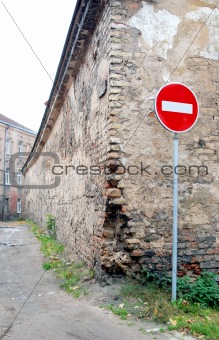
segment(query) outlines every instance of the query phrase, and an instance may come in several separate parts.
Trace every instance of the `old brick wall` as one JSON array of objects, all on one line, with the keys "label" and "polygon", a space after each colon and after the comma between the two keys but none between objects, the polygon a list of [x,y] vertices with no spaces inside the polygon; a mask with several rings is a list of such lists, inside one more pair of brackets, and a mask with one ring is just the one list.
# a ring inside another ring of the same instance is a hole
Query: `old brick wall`
[{"label": "old brick wall", "polygon": [[[115,174],[108,177],[109,183],[121,190],[122,197],[114,203],[117,214],[112,219],[114,229],[110,228],[110,217],[106,227],[108,239],[102,253],[103,264],[110,270],[122,270],[129,274],[137,273],[141,265],[153,270],[169,270],[171,265],[172,231],[172,174],[173,134],[165,130],[154,116],[154,99],[159,88],[169,81],[186,83],[197,95],[200,106],[200,114],[197,124],[191,131],[180,135],[179,152],[180,175],[179,184],[179,275],[197,273],[204,269],[219,271],[219,232],[218,219],[219,215],[218,178],[218,136],[219,132],[218,99],[218,62],[219,48],[217,19],[219,14],[219,9],[215,7],[216,1],[139,1],[125,0],[111,2],[112,10],[112,43],[110,73],[111,82],[110,95],[110,113],[115,125],[113,131],[117,140],[113,142],[113,147],[120,152],[114,155],[114,165],[120,161],[126,170],[118,167]],[[191,166],[203,166],[198,174],[197,168]]]},{"label": "old brick wall", "polygon": [[[46,144],[41,152],[51,152],[59,156],[61,168],[57,167],[54,172],[63,174],[59,176],[60,180],[59,186],[53,189],[41,189],[27,190],[26,209],[26,215],[41,225],[45,225],[46,214],[52,214],[56,217],[58,239],[69,246],[74,252],[90,266],[94,266],[95,256],[99,253],[102,236],[103,217],[105,213],[105,199],[102,195],[104,184],[104,176],[98,176],[98,171],[91,167],[100,166],[106,161],[108,133],[108,94],[109,72],[109,49],[110,45],[109,26],[109,6],[106,6],[101,15],[101,20],[90,39],[89,44],[67,94],[65,96],[65,100],[58,117],[53,127]],[[54,179],[51,169],[54,163],[52,155],[47,157],[42,155],[28,171],[26,175],[26,184],[42,185],[44,183],[51,184]],[[77,166],[86,166],[88,170],[81,167],[76,170]]]},{"label": "old brick wall", "polygon": [[[137,275],[142,265],[151,270],[169,271],[171,266],[172,228],[172,172],[173,134],[165,130],[156,119],[154,112],[154,100],[157,92],[167,81],[182,82],[191,87],[197,96],[200,104],[200,116],[196,125],[190,132],[180,135],[179,156],[180,169],[179,189],[179,275],[197,273],[204,269],[219,270],[218,188],[218,63],[217,18],[219,9],[214,7],[216,1],[152,1],[108,0],[90,40],[88,48],[73,79],[60,112],[42,151],[58,154],[62,168],[56,168],[57,173],[68,167],[68,174],[59,175],[60,185],[53,189],[41,189],[27,190],[26,215],[43,225],[47,214],[54,214],[57,221],[59,239],[70,246],[89,266],[100,265],[109,273],[124,272],[129,275]],[[55,177],[51,172],[53,162],[52,157],[40,156],[26,172],[26,184],[51,184]],[[80,175],[69,166],[101,166],[101,176],[79,168]],[[199,173],[195,167],[202,166]]]}]

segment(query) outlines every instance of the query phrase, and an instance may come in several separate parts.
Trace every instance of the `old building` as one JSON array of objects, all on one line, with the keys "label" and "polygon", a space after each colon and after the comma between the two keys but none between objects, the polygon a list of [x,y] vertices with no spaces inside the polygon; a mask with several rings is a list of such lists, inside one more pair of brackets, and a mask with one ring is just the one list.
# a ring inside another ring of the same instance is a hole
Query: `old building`
[{"label": "old building", "polygon": [[0,114],[0,186],[0,218],[2,219],[17,218],[21,216],[23,204],[22,187],[23,181],[22,168],[27,158],[27,156],[31,150],[36,136],[36,133],[20,124],[5,116]]},{"label": "old building", "polygon": [[218,142],[219,126],[218,103],[219,86],[218,71],[219,41],[218,22],[219,10],[217,0],[182,0],[147,1],[133,0],[78,0],[66,40],[50,97],[34,147],[23,169],[28,187],[25,209],[27,216],[43,225],[47,214],[51,213],[56,217],[58,239],[71,247],[73,251],[89,265],[111,273],[123,272],[129,275],[137,274],[142,265],[152,270],[169,270],[171,266],[172,240],[172,172],[173,134],[162,127],[154,115],[154,101],[157,91],[167,82],[183,82],[193,90],[199,100],[200,114],[196,126],[191,130],[179,136],[179,202],[178,275],[197,273],[204,269],[219,271],[218,182]]}]

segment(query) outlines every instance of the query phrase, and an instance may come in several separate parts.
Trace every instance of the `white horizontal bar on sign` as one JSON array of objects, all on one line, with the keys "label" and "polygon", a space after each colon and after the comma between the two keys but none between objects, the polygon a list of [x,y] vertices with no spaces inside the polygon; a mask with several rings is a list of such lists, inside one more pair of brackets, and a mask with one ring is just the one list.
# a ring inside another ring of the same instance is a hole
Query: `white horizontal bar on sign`
[{"label": "white horizontal bar on sign", "polygon": [[193,106],[192,104],[188,104],[176,102],[168,101],[162,101],[162,110],[165,111],[181,113],[188,114],[192,114],[193,112]]}]

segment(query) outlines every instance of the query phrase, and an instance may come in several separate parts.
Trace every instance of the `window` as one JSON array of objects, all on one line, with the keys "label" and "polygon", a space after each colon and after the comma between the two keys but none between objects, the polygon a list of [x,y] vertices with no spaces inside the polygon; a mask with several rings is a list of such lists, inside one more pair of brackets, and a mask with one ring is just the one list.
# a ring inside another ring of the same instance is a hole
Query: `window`
[{"label": "window", "polygon": [[23,146],[21,142],[20,142],[18,147],[19,149],[19,155],[20,157],[23,150]]},{"label": "window", "polygon": [[6,154],[10,155],[10,141],[8,138],[6,141]]},{"label": "window", "polygon": [[20,185],[22,184],[22,174],[20,169],[17,174],[17,184]]},{"label": "window", "polygon": [[9,169],[6,169],[5,174],[5,183],[6,185],[10,185],[10,176]]},{"label": "window", "polygon": [[21,199],[18,199],[17,202],[17,213],[21,213]]}]

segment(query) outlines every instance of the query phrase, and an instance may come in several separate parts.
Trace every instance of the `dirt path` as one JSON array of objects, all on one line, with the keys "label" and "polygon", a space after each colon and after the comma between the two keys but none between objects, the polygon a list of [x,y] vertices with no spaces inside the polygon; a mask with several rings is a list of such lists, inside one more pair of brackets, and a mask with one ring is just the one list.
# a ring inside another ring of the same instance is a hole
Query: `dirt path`
[{"label": "dirt path", "polygon": [[183,337],[180,333],[150,334],[146,332],[160,328],[155,323],[136,321],[132,327],[128,327],[128,321],[123,321],[106,310],[101,309],[93,304],[89,299],[77,300],[64,292],[59,287],[59,283],[51,271],[45,273],[42,268],[42,256],[39,250],[39,243],[25,225],[13,224],[4,224],[0,222],[0,335],[0,339],[23,340],[30,339],[63,340],[67,339],[84,340],[119,340],[164,339],[194,339],[191,337]]}]

